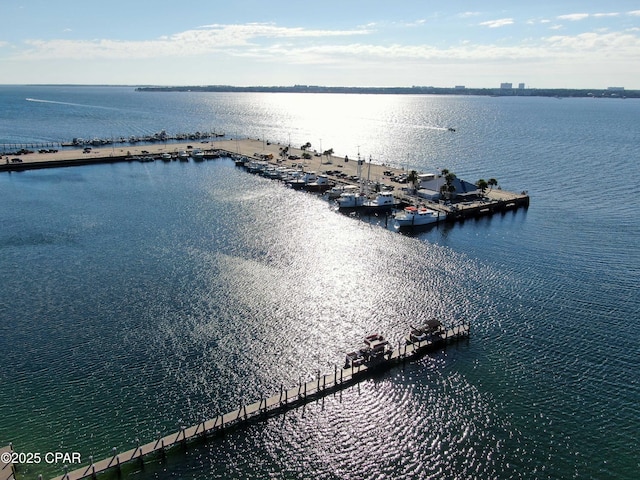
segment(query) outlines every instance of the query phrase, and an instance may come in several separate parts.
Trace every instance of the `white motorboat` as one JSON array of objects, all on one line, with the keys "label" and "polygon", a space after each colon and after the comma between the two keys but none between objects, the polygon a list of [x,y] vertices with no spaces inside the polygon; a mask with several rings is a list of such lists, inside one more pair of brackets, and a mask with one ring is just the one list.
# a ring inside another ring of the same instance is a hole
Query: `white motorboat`
[{"label": "white motorboat", "polygon": [[[440,220],[441,213],[424,207],[409,206],[406,207],[400,212],[395,215],[395,223],[397,227],[407,227],[425,225],[436,223]],[[444,219],[444,213],[441,218]]]},{"label": "white motorboat", "polygon": [[323,192],[331,188],[334,185],[329,180],[327,175],[323,174],[317,175],[316,180],[308,183],[301,188],[304,190],[310,192]]},{"label": "white motorboat", "polygon": [[288,181],[286,185],[294,189],[303,189],[309,184],[311,184],[317,181],[318,177],[315,172],[311,171],[305,173],[301,176],[299,176]]},{"label": "white motorboat", "polygon": [[383,191],[378,193],[373,199],[365,201],[362,207],[367,210],[389,210],[398,207],[400,203],[394,196],[391,192],[387,191]]},{"label": "white motorboat", "polygon": [[348,191],[341,194],[337,199],[339,209],[357,209],[362,207],[367,199],[366,194],[359,192]]},{"label": "white motorboat", "polygon": [[343,193],[352,192],[356,192],[360,189],[354,185],[336,185],[331,188],[325,192],[324,197],[328,200],[334,200],[340,197]]}]

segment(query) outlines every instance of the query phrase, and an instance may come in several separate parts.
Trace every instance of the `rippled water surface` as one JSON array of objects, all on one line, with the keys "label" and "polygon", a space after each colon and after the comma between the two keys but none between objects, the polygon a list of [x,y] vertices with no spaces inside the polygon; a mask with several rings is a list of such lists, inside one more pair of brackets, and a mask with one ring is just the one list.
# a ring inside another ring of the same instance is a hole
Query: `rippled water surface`
[{"label": "rippled water surface", "polygon": [[[433,317],[473,322],[470,339],[301,407],[173,452],[165,460],[127,467],[125,479],[284,478],[634,478],[640,467],[638,436],[640,280],[637,147],[639,102],[632,100],[337,95],[141,93],[125,88],[1,87],[0,143],[13,143],[211,129],[235,135],[311,144],[355,157],[358,153],[395,166],[425,170],[447,167],[466,180],[495,177],[506,190],[529,190],[531,208],[406,235],[335,213],[324,201],[239,170],[228,158],[200,163],[132,163],[0,174],[0,410],[0,445],[12,442],[18,451],[79,451],[84,459],[108,457],[113,447],[121,451],[226,411],[332,369],[369,333],[379,330],[397,344],[409,326]],[[62,465],[20,466],[19,479],[62,474]]]}]

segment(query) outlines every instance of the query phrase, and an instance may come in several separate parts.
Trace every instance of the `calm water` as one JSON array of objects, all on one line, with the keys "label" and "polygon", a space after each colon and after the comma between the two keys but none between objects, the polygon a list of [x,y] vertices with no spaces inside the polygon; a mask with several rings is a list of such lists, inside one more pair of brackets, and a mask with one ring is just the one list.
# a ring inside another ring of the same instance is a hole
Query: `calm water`
[{"label": "calm water", "polygon": [[[411,324],[433,317],[472,320],[473,336],[464,342],[310,404],[169,456],[165,462],[131,466],[125,479],[292,478],[634,478],[640,468],[639,446],[640,281],[638,151],[640,103],[635,100],[258,94],[135,93],[131,88],[0,87],[0,143],[47,141],[202,130],[331,148],[339,155],[363,155],[395,166],[428,170],[448,168],[466,180],[495,177],[506,190],[529,190],[532,200],[530,209],[405,236],[334,213],[324,201],[237,170],[231,161],[106,165],[0,174],[0,443],[27,452],[66,451],[99,458],[179,429],[313,376],[318,369],[329,373],[367,333],[380,330],[396,343]],[[38,465],[19,469],[23,479],[61,474],[61,465]]]}]

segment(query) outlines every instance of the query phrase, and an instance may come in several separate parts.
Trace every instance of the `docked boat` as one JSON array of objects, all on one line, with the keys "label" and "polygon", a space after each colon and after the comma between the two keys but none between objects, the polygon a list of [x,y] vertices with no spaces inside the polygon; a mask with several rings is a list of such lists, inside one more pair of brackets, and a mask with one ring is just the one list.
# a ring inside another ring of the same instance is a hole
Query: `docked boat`
[{"label": "docked boat", "polygon": [[445,332],[444,327],[440,321],[434,318],[435,319],[428,320],[424,325],[419,327],[411,326],[410,332],[406,337],[407,344],[410,344],[423,342],[438,343],[444,340],[443,336]]},{"label": "docked boat", "polygon": [[336,200],[344,193],[350,192],[355,193],[360,189],[354,185],[336,185],[331,188],[324,193],[324,197],[328,200]]},{"label": "docked boat", "polygon": [[340,210],[353,210],[376,211],[384,211],[399,207],[399,201],[395,198],[391,192],[384,191],[378,193],[372,199],[368,198],[366,194],[355,192],[348,192],[341,194],[337,200],[338,206]]},{"label": "docked boat", "polygon": [[435,211],[425,207],[407,206],[400,212],[395,215],[395,224],[398,228],[425,225],[436,223],[440,220],[440,212]]},{"label": "docked boat", "polygon": [[178,159],[183,162],[188,162],[189,160],[189,154],[185,151],[181,151],[178,155]]},{"label": "docked boat", "polygon": [[204,159],[204,153],[202,150],[198,149],[194,149],[191,153],[191,157],[195,160],[193,161],[203,161]]},{"label": "docked boat", "polygon": [[303,190],[311,192],[324,192],[329,189],[334,185],[329,180],[327,175],[323,174],[318,174],[316,180],[308,183],[301,187]]},{"label": "docked boat", "polygon": [[367,198],[365,194],[361,192],[348,191],[344,192],[337,198],[338,208],[343,210],[352,209],[356,209],[361,208],[364,204]]},{"label": "docked boat", "polygon": [[170,153],[166,153],[166,152],[162,154],[160,158],[164,161],[171,161],[172,159],[172,157]]},{"label": "docked boat", "polygon": [[287,181],[286,185],[294,189],[299,190],[304,189],[307,185],[312,183],[317,182],[318,177],[315,172],[311,171],[305,173],[301,176],[297,177]]},{"label": "docked boat", "polygon": [[388,360],[392,352],[389,342],[380,334],[375,333],[364,338],[364,342],[365,346],[357,351],[348,353],[346,354],[345,363],[345,368],[353,368],[365,365],[369,368]]},{"label": "docked boat", "polygon": [[363,208],[366,210],[370,210],[381,211],[393,209],[398,207],[400,203],[394,196],[392,192],[387,191],[383,191],[378,193],[373,199],[364,201]]}]

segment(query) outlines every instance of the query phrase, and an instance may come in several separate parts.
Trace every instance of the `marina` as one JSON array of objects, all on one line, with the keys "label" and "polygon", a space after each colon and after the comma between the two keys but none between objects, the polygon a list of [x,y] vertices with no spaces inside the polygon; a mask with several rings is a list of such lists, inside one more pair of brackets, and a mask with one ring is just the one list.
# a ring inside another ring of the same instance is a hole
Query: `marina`
[{"label": "marina", "polygon": [[[400,211],[399,228],[410,228],[433,224],[443,221],[454,222],[529,207],[530,198],[526,192],[516,193],[493,188],[478,195],[465,194],[462,200],[432,200],[423,196],[420,189],[406,187],[409,171],[367,161],[367,179],[363,179],[362,168],[366,162],[361,159],[354,161],[331,154],[307,153],[305,148],[297,149],[257,139],[204,140],[201,144],[181,143],[170,145],[148,145],[119,148],[96,149],[90,148],[54,151],[44,151],[12,158],[5,155],[4,162],[0,162],[0,172],[21,171],[29,169],[54,168],[107,163],[164,161],[198,162],[224,157],[234,158],[236,165],[269,178],[282,180],[286,185],[294,189],[317,193],[322,193],[332,189],[342,192],[333,197],[341,211],[388,215],[394,208]],[[436,179],[436,174],[428,174],[429,179]],[[377,193],[367,194],[369,190]]]},{"label": "marina", "polygon": [[[360,350],[359,354],[353,353],[347,354],[347,363],[342,369],[335,365],[333,373],[321,375],[319,371],[316,378],[292,388],[281,387],[278,393],[246,405],[241,405],[236,409],[189,427],[183,427],[179,431],[155,439],[144,444],[138,443],[135,448],[122,452],[117,452],[115,448],[112,456],[95,462],[92,457],[88,464],[71,471],[65,465],[65,473],[51,480],[79,480],[93,477],[108,470],[120,470],[125,464],[135,461],[143,462],[145,457],[155,454],[164,454],[168,449],[222,432],[226,429],[238,427],[250,420],[264,416],[274,415],[299,406],[367,378],[371,372],[389,368],[400,363],[413,360],[431,350],[443,347],[448,343],[470,337],[470,323],[463,322],[445,327],[437,320],[430,323],[432,330],[429,336],[419,339],[413,338],[403,343],[399,341],[395,349],[379,334],[373,334],[365,338],[366,348]],[[10,476],[1,480],[12,480]]]}]

